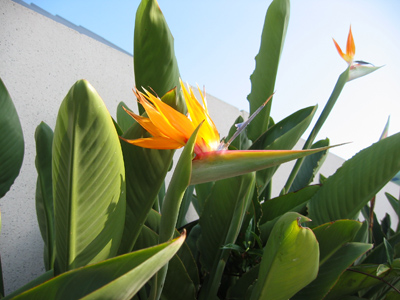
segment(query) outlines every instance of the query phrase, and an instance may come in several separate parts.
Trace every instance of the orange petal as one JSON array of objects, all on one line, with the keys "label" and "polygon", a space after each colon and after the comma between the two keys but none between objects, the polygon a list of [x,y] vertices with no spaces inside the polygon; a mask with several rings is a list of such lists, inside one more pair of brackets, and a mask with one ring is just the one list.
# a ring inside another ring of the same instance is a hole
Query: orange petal
[{"label": "orange petal", "polygon": [[142,138],[131,140],[130,140],[120,137],[122,139],[128,143],[145,148],[156,149],[178,149],[184,146],[186,144],[184,143],[182,144],[166,137],[156,137]]},{"label": "orange petal", "polygon": [[345,55],[342,51],[340,47],[336,41],[335,40],[334,38],[333,41],[338,52],[340,56],[344,59],[345,59]]},{"label": "orange petal", "polygon": [[134,113],[128,110],[123,107],[124,110],[134,119],[146,130],[153,136],[158,136],[163,135],[159,130],[151,121],[149,118],[147,118],[137,115]]},{"label": "orange petal", "polygon": [[184,115],[178,111],[174,109],[167,104],[163,102],[158,98],[154,96],[146,91],[149,101],[151,101],[156,108],[167,120],[169,124],[179,132],[187,139],[189,139],[195,128],[191,121]]},{"label": "orange petal", "polygon": [[176,141],[183,142],[188,139],[180,132],[173,127],[169,121],[167,116],[164,115],[156,109],[156,107],[151,104],[141,93],[139,98],[139,100],[142,105],[146,111],[147,114],[151,121],[158,129],[163,135],[175,140]]},{"label": "orange petal", "polygon": [[201,143],[208,145],[207,148],[215,150],[219,143],[219,135],[215,125],[209,115],[208,112],[204,97],[200,90],[199,91],[203,101],[204,109],[194,95],[190,87],[188,92],[182,81],[180,81],[181,85],[185,98],[189,114],[195,126],[196,126],[202,122],[205,121],[199,130],[199,132],[196,143],[200,143],[200,137],[204,141]]},{"label": "orange petal", "polygon": [[351,29],[351,26],[350,28],[347,41],[346,49],[346,53],[348,57],[352,60],[355,54],[355,45]]}]

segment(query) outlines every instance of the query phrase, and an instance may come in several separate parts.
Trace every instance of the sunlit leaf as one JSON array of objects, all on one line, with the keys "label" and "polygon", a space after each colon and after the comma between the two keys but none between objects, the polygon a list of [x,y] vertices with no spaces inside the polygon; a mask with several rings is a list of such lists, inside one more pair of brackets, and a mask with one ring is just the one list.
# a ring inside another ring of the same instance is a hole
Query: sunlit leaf
[{"label": "sunlit leaf", "polygon": [[264,249],[264,253],[262,259],[258,279],[252,293],[251,300],[262,299],[266,300],[271,299],[278,300],[291,298],[295,293],[315,279],[318,273],[319,249],[318,243],[314,234],[309,228],[304,228],[299,224],[309,221],[309,219],[295,212],[290,212],[283,215],[275,225]]},{"label": "sunlit leaf", "polygon": [[400,155],[397,154],[400,147],[400,132],[378,142],[360,152],[344,163],[342,167],[337,170],[336,173],[327,179],[319,191],[313,196],[308,205],[310,216],[313,226],[332,221],[342,219],[352,219],[357,217],[359,212],[373,197],[400,169]]},{"label": "sunlit leaf", "polygon": [[73,270],[62,274],[14,298],[15,299],[27,299],[31,300],[54,299],[66,300],[73,299],[131,299],[148,280],[167,262],[168,262],[179,249],[184,241],[185,236],[183,235],[176,239],[160,245],[113,258],[91,265]]},{"label": "sunlit leaf", "polygon": [[[172,89],[176,87],[178,88],[177,98],[172,102],[167,103],[182,112],[185,112],[185,105],[180,92],[179,76],[179,71],[174,49],[174,40],[163,14],[156,0],[142,0],[136,12],[134,36],[134,63],[135,83],[137,88],[141,90],[142,88],[153,90],[158,96],[162,96]],[[145,111],[139,104],[139,111],[141,114]]]},{"label": "sunlit leaf", "polygon": [[248,151],[219,151],[206,153],[199,159],[193,160],[193,167],[191,180],[190,184],[196,184],[228,178],[271,167],[305,156],[325,150],[328,148],[318,148],[320,149],[306,150],[276,150],[264,151],[260,150]]},{"label": "sunlit leaf", "polygon": [[[288,26],[290,10],[290,4],[289,0],[273,0],[269,7],[265,18],[259,53],[256,57],[256,66],[254,71],[250,78],[252,83],[251,93],[247,96],[250,106],[250,115],[259,108],[269,96],[273,94],[281,54]],[[262,112],[252,121],[248,127],[248,137],[254,141],[267,129],[272,101],[270,101]]]},{"label": "sunlit leaf", "polygon": [[125,172],[119,139],[112,120],[104,103],[92,86],[86,80],[80,80],[73,85],[60,107],[54,132],[52,171],[55,219],[56,269],[57,274],[82,266],[112,257],[116,254],[121,239],[125,213]]}]

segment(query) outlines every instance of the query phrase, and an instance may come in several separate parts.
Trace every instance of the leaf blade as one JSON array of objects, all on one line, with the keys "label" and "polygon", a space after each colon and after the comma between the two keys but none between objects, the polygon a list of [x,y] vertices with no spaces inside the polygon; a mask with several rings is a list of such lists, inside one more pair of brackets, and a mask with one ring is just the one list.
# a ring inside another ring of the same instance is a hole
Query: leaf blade
[{"label": "leaf blade", "polygon": [[57,233],[55,240],[57,252],[56,257],[56,274],[81,266],[108,258],[115,255],[121,239],[125,212],[125,172],[119,139],[112,120],[101,98],[90,84],[84,80],[80,80],[71,88],[60,107],[54,132],[52,172],[55,218],[55,229]]},{"label": "leaf blade", "polygon": [[22,129],[17,112],[11,98],[2,80],[0,78],[0,129],[1,127],[0,136],[0,150],[1,148],[0,157],[0,198],[2,198],[9,190],[19,173],[22,164],[24,153],[24,141]]}]

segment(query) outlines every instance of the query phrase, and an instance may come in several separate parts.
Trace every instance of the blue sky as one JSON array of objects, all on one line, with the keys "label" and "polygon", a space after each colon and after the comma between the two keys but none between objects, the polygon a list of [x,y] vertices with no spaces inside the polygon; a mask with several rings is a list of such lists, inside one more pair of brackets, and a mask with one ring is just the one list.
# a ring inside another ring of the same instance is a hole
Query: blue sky
[{"label": "blue sky", "polygon": [[[340,74],[347,66],[337,53],[333,43],[332,37],[344,48],[351,23],[356,47],[356,59],[385,66],[376,72],[348,83],[318,137],[323,138],[329,137],[332,144],[347,142],[353,143],[331,150],[342,158],[349,158],[378,139],[390,114],[389,134],[400,132],[400,22],[398,16],[400,9],[400,0],[324,0],[291,1],[291,13],[288,31],[276,84],[276,91],[272,107],[272,116],[278,121],[304,107],[318,104],[317,117],[325,104]],[[182,79],[192,85],[205,85],[207,92],[241,109],[248,111],[247,96],[251,88],[249,77],[254,69],[254,58],[258,52],[265,13],[271,1],[249,0],[245,1],[211,0],[194,1],[188,0],[158,0],[159,4],[165,16],[175,40],[175,49]],[[133,34],[135,13],[140,1],[136,0],[93,1],[61,0],[34,0],[33,3],[53,14],[57,14],[77,25],[81,25],[131,53],[133,48]]]}]

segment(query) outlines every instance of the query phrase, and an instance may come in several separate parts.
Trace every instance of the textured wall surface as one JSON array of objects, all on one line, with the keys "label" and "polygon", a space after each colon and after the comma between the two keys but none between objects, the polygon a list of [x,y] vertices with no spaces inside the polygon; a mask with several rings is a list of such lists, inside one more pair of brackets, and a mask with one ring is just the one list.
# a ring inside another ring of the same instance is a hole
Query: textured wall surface
[{"label": "textured wall surface", "polygon": [[[137,108],[132,91],[134,84],[132,57],[54,21],[27,8],[9,0],[0,0],[0,76],[4,82],[14,102],[20,118],[25,140],[25,155],[20,174],[11,189],[0,202],[2,226],[0,240],[0,250],[2,261],[6,293],[15,290],[44,272],[42,255],[43,245],[37,224],[35,209],[35,198],[36,180],[34,131],[42,120],[54,129],[58,108],[71,86],[79,79],[87,79],[99,93],[114,118],[118,102],[123,101],[131,108]],[[234,107],[209,95],[207,99],[210,112],[222,136],[226,135],[231,124],[241,112]],[[330,154],[321,171],[325,176],[330,176],[344,160]],[[287,164],[278,170],[283,182],[274,181],[274,194],[278,194],[290,169],[291,164]],[[387,204],[377,206],[380,217],[388,210]],[[397,196],[398,187],[392,185],[390,192]]]}]

